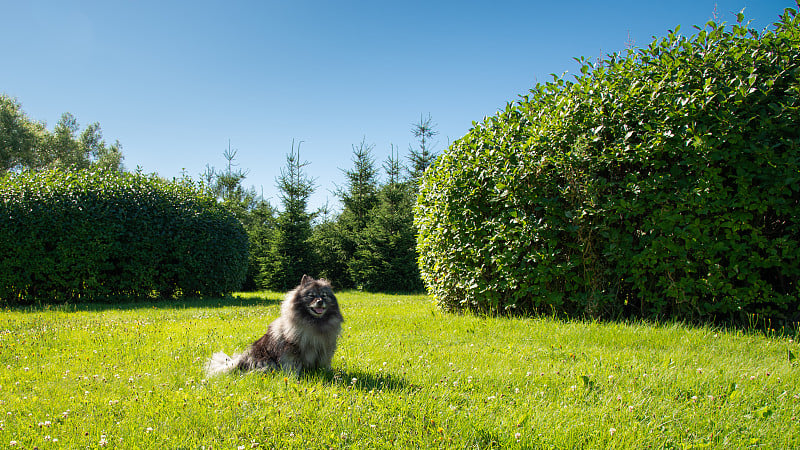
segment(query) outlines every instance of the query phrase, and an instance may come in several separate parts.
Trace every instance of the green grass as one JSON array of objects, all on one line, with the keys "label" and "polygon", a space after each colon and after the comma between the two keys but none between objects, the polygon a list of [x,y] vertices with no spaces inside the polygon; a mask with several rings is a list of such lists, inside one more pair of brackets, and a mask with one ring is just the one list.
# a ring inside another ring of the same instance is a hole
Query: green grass
[{"label": "green grass", "polygon": [[265,331],[267,323],[278,315],[280,293],[241,294],[233,299],[165,304],[8,309],[0,313],[0,447],[29,448],[315,448],[520,447],[543,448],[800,448],[800,369],[790,356],[800,355],[796,338],[673,324],[566,322],[548,318],[510,319],[442,314],[426,296],[391,296],[346,292],[338,295],[346,321],[331,372],[309,374],[297,379],[279,374],[234,374],[205,380],[201,366],[213,351],[241,349]]}]

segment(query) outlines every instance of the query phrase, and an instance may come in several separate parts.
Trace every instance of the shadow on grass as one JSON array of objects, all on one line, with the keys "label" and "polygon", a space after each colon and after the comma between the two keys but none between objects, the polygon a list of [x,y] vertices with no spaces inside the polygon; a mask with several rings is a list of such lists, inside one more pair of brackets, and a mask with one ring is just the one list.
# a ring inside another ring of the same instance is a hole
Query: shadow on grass
[{"label": "shadow on grass", "polygon": [[338,370],[320,370],[304,374],[302,378],[311,381],[319,381],[326,385],[337,386],[347,389],[356,389],[367,392],[372,391],[397,391],[404,390],[412,386],[402,377],[398,377],[387,372],[370,373],[359,370]]},{"label": "shadow on grass", "polygon": [[267,306],[278,304],[283,300],[283,294],[268,292],[259,292],[257,293],[247,293],[221,297],[207,297],[197,298],[193,297],[172,299],[156,298],[122,298],[91,302],[71,302],[51,304],[42,302],[24,305],[10,306],[2,309],[6,311],[25,312],[42,312],[46,311],[63,312],[100,312],[108,310],[167,309],[184,309],[193,308],[204,309],[213,308]]}]

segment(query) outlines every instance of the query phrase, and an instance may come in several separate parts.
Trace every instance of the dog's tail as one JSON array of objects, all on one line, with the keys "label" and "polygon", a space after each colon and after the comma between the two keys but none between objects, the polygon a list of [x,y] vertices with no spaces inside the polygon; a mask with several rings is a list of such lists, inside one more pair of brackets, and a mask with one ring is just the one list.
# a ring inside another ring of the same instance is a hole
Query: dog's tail
[{"label": "dog's tail", "polygon": [[213,354],[211,358],[205,363],[205,372],[209,377],[229,372],[237,367],[241,354],[234,354],[233,356],[229,356],[223,352],[218,352]]}]

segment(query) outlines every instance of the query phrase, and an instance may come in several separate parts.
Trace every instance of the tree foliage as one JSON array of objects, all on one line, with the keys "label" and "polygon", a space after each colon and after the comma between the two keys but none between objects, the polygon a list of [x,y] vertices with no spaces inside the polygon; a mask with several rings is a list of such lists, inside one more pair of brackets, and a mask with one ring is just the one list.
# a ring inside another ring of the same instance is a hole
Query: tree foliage
[{"label": "tree foliage", "polygon": [[0,93],[0,172],[15,171],[30,169],[36,170],[56,168],[78,170],[94,167],[121,171],[123,158],[119,142],[109,145],[103,140],[102,132],[98,123],[91,123],[82,132],[75,116],[65,112],[50,133],[42,123],[31,120],[23,111],[21,105],[17,100]]},{"label": "tree foliage", "polygon": [[456,141],[424,176],[416,213],[420,267],[427,289],[446,308],[503,312],[543,310],[606,317],[620,314],[703,319],[739,317],[752,312],[787,319],[798,310],[800,267],[800,117],[800,34],[796,12],[788,8],[774,28],[760,33],[744,24],[742,13],[731,28],[711,22],[688,39],[674,32],[643,49],[610,56],[594,65],[580,58],[581,74],[573,83],[554,77]]},{"label": "tree foliage", "polygon": [[267,256],[271,247],[275,228],[276,214],[275,208],[267,201],[257,194],[253,187],[245,188],[243,183],[248,175],[248,171],[240,169],[236,160],[238,150],[232,149],[229,141],[228,148],[222,152],[226,162],[225,170],[220,170],[212,166],[207,165],[205,170],[200,176],[200,182],[204,184],[209,192],[216,197],[218,202],[232,213],[242,224],[249,238],[249,261],[248,268],[243,286],[243,290],[253,290],[266,287],[263,283],[263,277],[261,273],[262,262]]},{"label": "tree foliage", "polygon": [[46,132],[44,125],[33,121],[22,111],[21,104],[15,99],[0,94],[0,171],[4,172],[25,167],[36,167],[36,153]]},{"label": "tree foliage", "polygon": [[310,241],[318,267],[317,276],[328,279],[333,285],[335,289],[352,288],[354,285],[348,272],[348,263],[347,252],[345,248],[346,241],[338,221],[339,215],[331,213],[326,205],[312,231],[312,235]]},{"label": "tree foliage", "polygon": [[310,163],[300,160],[300,146],[301,140],[296,149],[293,141],[291,151],[287,155],[285,168],[281,169],[277,182],[283,209],[277,216],[269,250],[261,262],[261,275],[260,284],[272,289],[285,290],[294,287],[303,274],[316,271],[316,262],[310,239],[314,214],[307,212],[308,199],[314,189],[314,182],[306,173],[304,169]]},{"label": "tree foliage", "polygon": [[352,169],[344,171],[348,181],[345,187],[336,191],[343,203],[343,210],[335,218],[324,221],[316,226],[314,233],[314,241],[323,274],[340,287],[355,287],[371,291],[385,291],[406,292],[422,290],[422,284],[416,264],[416,254],[413,224],[414,182],[402,176],[403,168],[394,150],[383,168],[389,180],[381,185],[372,155],[373,146],[363,142],[353,148]]},{"label": "tree foliage", "polygon": [[378,200],[377,192],[378,188],[378,173],[372,153],[375,145],[367,144],[365,139],[357,146],[353,146],[352,169],[343,171],[347,180],[344,188],[338,189],[337,193],[342,203],[343,207],[337,221],[339,260],[345,266],[346,278],[341,280],[344,284],[352,286],[363,286],[365,281],[365,275],[357,263],[358,259],[357,255],[362,245],[363,235]]},{"label": "tree foliage", "polygon": [[414,191],[412,183],[406,182],[389,182],[381,187],[378,194],[378,202],[371,212],[370,219],[358,237],[357,250],[350,264],[350,271],[364,289],[371,291],[390,292],[409,292],[418,291],[423,288],[416,263],[415,234],[413,223]]},{"label": "tree foliage", "polygon": [[419,122],[412,124],[411,133],[418,139],[417,148],[409,146],[409,155],[408,157],[410,165],[408,169],[409,177],[412,182],[416,184],[421,178],[425,171],[436,159],[436,155],[433,149],[434,143],[430,140],[439,133],[436,129],[437,125],[433,122],[430,113],[427,117],[421,116]]},{"label": "tree foliage", "polygon": [[369,213],[375,206],[377,202],[378,173],[373,156],[374,145],[368,144],[364,138],[358,146],[353,146],[352,169],[343,171],[346,178],[345,188],[337,190],[343,206],[343,212],[353,224],[354,229],[358,230],[364,227],[369,219]]}]

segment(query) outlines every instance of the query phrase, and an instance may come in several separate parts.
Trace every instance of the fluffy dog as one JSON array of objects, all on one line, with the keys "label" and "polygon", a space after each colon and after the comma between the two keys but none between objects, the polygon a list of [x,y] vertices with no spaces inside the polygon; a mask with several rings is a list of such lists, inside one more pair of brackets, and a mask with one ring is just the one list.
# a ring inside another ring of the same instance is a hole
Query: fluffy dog
[{"label": "fluffy dog", "polygon": [[304,275],[299,285],[287,294],[281,306],[281,315],[269,325],[266,334],[252,344],[243,352],[230,357],[222,352],[215,353],[205,366],[208,377],[237,369],[242,371],[279,369],[299,375],[303,371],[322,368],[329,369],[336,346],[343,318],[329,282]]}]

